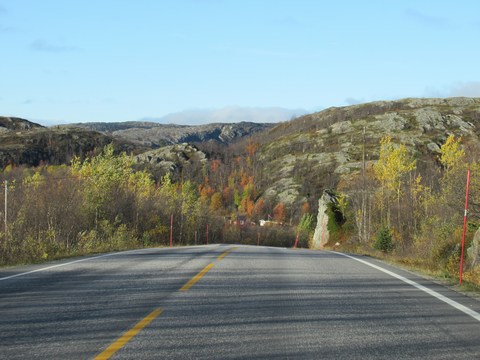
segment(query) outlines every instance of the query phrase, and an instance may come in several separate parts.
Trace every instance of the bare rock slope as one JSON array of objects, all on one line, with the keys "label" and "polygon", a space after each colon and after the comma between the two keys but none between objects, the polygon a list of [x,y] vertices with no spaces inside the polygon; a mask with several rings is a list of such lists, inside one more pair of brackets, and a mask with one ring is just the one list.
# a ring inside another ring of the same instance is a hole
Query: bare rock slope
[{"label": "bare rock slope", "polygon": [[317,199],[321,196],[323,189],[340,187],[361,171],[363,150],[365,148],[367,167],[371,166],[378,158],[380,138],[389,134],[395,143],[405,144],[413,156],[431,163],[437,158],[440,147],[451,133],[462,138],[465,144],[480,145],[480,98],[449,98],[447,99],[406,99],[395,101],[383,101],[338,108],[330,108],[320,112],[303,116],[289,122],[277,125],[266,134],[260,152],[260,160],[265,165],[264,174],[274,174],[264,180],[264,194],[288,204],[299,203],[310,197]]}]

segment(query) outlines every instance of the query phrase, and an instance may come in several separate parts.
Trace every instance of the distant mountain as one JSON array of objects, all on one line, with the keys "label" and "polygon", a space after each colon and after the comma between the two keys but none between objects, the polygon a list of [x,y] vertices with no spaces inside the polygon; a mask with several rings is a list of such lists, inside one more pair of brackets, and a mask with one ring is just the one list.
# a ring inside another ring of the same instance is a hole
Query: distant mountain
[{"label": "distant mountain", "polygon": [[162,124],[147,122],[122,122],[120,123],[84,123],[67,125],[70,127],[76,127],[98,131],[115,138],[134,143],[138,145],[154,148],[181,143],[199,143],[212,142],[220,144],[227,145],[239,139],[253,135],[275,126],[275,124],[242,122],[229,124],[220,123],[216,123],[204,125],[186,125]]},{"label": "distant mountain", "polygon": [[9,164],[35,166],[41,163],[56,164],[69,163],[75,155],[83,157],[88,154],[100,151],[106,144],[113,143],[117,151],[124,151],[128,153],[137,154],[169,145],[184,143],[212,143],[225,145],[273,127],[276,124],[260,124],[243,122],[234,124],[213,124],[193,126],[181,125],[167,125],[155,123],[143,122],[108,123],[90,123],[53,126],[47,128],[24,119],[9,117],[0,117],[0,169]]}]

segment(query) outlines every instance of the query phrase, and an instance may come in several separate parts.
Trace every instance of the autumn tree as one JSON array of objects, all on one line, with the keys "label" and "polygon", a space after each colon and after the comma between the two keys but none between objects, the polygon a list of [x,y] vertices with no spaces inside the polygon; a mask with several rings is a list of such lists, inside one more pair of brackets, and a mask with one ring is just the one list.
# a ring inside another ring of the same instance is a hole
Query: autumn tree
[{"label": "autumn tree", "polygon": [[210,209],[213,211],[217,211],[221,210],[222,206],[223,206],[222,201],[222,194],[218,192],[216,192],[212,195],[210,203]]},{"label": "autumn tree", "polygon": [[[455,273],[456,269],[448,269],[449,264],[458,263],[459,254],[456,249],[460,237],[465,197],[465,187],[467,168],[471,168],[473,173],[478,173],[478,161],[468,163],[460,140],[450,135],[440,149],[439,161],[443,171],[439,171],[440,178],[437,185],[434,189],[428,188],[420,192],[420,201],[424,210],[419,219],[419,229],[415,249],[432,267],[446,270]],[[473,204],[480,191],[480,183],[475,184],[477,180],[473,180],[470,189],[470,196]]]},{"label": "autumn tree", "polygon": [[439,159],[444,169],[443,175],[440,181],[442,191],[441,196],[444,203],[444,206],[457,209],[462,208],[466,174],[469,167],[475,168],[475,164],[467,164],[465,153],[461,143],[461,138],[456,138],[452,135],[450,135],[440,149],[440,154]]},{"label": "autumn tree", "polygon": [[261,219],[265,216],[265,210],[266,208],[265,201],[263,198],[259,198],[255,204],[253,211],[253,220],[256,221],[257,221]]},{"label": "autumn tree", "polygon": [[273,209],[273,219],[277,222],[282,224],[285,222],[286,216],[286,207],[284,203],[278,203]]},{"label": "autumn tree", "polygon": [[390,203],[389,199],[393,199],[397,201],[397,226],[401,228],[400,213],[400,203],[403,193],[403,186],[406,181],[406,175],[416,168],[416,161],[410,157],[405,145],[394,145],[391,137],[387,135],[380,140],[380,150],[379,159],[374,166],[375,177],[379,181],[381,186],[379,195],[379,199],[381,210],[386,213],[382,218],[382,222],[385,222],[390,227]]},{"label": "autumn tree", "polygon": [[465,156],[465,151],[461,147],[461,138],[455,139],[455,135],[450,135],[440,149],[440,162],[444,167],[447,173],[452,169],[462,163]]},{"label": "autumn tree", "polygon": [[85,233],[84,242],[90,247],[102,246],[103,243],[110,248],[124,248],[132,245],[137,235],[133,232],[138,230],[141,204],[148,199],[153,189],[153,181],[150,174],[144,171],[135,171],[133,167],[134,161],[132,157],[125,154],[115,155],[113,145],[106,145],[100,155],[82,161],[76,157],[72,162],[71,171],[74,176],[81,181],[82,186],[81,190],[84,198],[82,208],[89,221],[93,226],[93,230]]}]

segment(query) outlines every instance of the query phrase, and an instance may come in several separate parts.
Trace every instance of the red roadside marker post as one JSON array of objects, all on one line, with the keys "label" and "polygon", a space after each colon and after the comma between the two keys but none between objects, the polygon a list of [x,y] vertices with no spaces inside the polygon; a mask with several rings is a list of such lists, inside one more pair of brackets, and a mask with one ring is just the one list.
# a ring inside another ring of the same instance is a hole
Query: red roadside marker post
[{"label": "red roadside marker post", "polygon": [[299,237],[300,235],[298,231],[296,238],[295,244],[294,245],[294,249],[296,249],[299,241]]},{"label": "red roadside marker post", "polygon": [[459,277],[459,281],[460,285],[462,284],[463,272],[463,262],[464,256],[465,240],[467,223],[468,207],[469,190],[470,180],[470,170],[469,168],[467,173],[466,194],[465,207],[464,216],[463,233],[462,237],[461,248],[461,256],[460,260]]}]

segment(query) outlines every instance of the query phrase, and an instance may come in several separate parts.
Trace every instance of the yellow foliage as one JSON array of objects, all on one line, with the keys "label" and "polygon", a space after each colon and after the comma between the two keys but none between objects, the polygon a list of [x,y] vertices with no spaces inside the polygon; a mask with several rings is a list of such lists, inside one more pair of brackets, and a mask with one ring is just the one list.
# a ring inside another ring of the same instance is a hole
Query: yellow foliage
[{"label": "yellow foliage", "polygon": [[27,186],[31,186],[37,189],[41,182],[45,180],[45,177],[42,175],[37,171],[31,176],[24,178],[23,183]]},{"label": "yellow foliage", "polygon": [[463,159],[465,155],[464,150],[460,148],[461,144],[461,138],[455,139],[455,135],[450,135],[440,149],[441,154],[440,157],[440,161],[445,168],[447,172],[459,164],[463,163]]},{"label": "yellow foliage", "polygon": [[472,269],[468,270],[465,273],[464,271],[463,278],[464,280],[476,285],[480,286],[480,265],[478,265]]},{"label": "yellow foliage", "polygon": [[338,204],[338,208],[342,214],[345,214],[348,206],[348,198],[346,194],[341,192],[341,193],[338,194],[337,198]]},{"label": "yellow foliage", "polygon": [[215,192],[212,196],[210,206],[213,211],[219,210],[222,206],[222,194],[218,192]]},{"label": "yellow foliage", "polygon": [[380,181],[383,187],[395,192],[398,199],[401,195],[401,186],[403,182],[403,176],[416,168],[416,161],[411,159],[404,144],[396,146],[392,143],[391,137],[387,135],[381,139],[380,146],[381,144],[379,160],[374,166],[375,177]]}]

